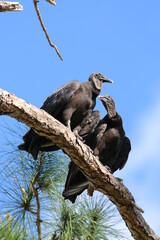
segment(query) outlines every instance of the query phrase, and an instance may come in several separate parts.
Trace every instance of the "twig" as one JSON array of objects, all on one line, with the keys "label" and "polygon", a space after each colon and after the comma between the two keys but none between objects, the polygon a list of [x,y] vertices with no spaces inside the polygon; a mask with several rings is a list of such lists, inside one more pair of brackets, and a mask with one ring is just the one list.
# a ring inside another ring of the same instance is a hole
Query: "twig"
[{"label": "twig", "polygon": [[9,2],[5,1],[7,2],[0,2],[0,12],[15,11],[22,11],[23,10],[23,6],[17,2]]},{"label": "twig", "polygon": [[69,216],[69,208],[67,206],[67,210],[65,215],[63,227],[61,232],[63,233],[65,230]]},{"label": "twig", "polygon": [[36,198],[37,206],[37,221],[36,221],[38,233],[38,240],[42,240],[41,231],[41,223],[42,221],[40,217],[40,203],[39,199],[38,190],[35,188],[34,183],[31,182],[32,186],[32,189],[34,194]]},{"label": "twig", "polygon": [[51,47],[53,47],[61,60],[63,61],[63,59],[60,54],[56,46],[53,44],[52,43],[50,39],[46,29],[44,25],[41,17],[40,12],[38,8],[37,2],[39,1],[37,0],[33,0],[34,6],[39,20],[43,30],[45,33],[47,39]]},{"label": "twig", "polygon": [[44,152],[42,152],[39,159],[38,167],[36,171],[36,175],[34,177],[32,181],[34,185],[36,183],[40,175],[40,173],[42,165],[44,158],[44,154],[45,156]]},{"label": "twig", "polygon": [[29,207],[27,207],[29,208],[25,210],[35,215],[38,213],[34,211]]},{"label": "twig", "polygon": [[37,212],[35,212],[31,211],[30,207],[28,210],[29,211],[32,213],[37,215],[37,221],[36,221],[38,233],[38,239],[40,240],[42,239],[41,234],[41,223],[42,221],[40,217],[40,204],[38,192],[38,188],[35,188],[35,185],[40,175],[41,168],[44,158],[44,153],[42,153],[40,157],[38,167],[36,173],[36,174],[32,180],[30,182],[30,188],[34,195],[35,195],[37,204]]},{"label": "twig", "polygon": [[46,0],[46,1],[55,6],[56,6],[56,2],[53,0]]}]

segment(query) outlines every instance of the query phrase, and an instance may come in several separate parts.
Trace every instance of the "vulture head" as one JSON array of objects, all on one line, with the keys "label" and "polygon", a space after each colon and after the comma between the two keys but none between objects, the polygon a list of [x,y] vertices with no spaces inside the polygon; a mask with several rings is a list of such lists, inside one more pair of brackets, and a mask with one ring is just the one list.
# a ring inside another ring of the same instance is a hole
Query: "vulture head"
[{"label": "vulture head", "polygon": [[112,97],[108,95],[104,95],[102,96],[98,96],[98,97],[102,102],[104,106],[107,111],[109,119],[110,118],[111,118],[115,116],[116,116],[115,102],[114,101]]},{"label": "vulture head", "polygon": [[106,82],[111,83],[113,83],[113,81],[109,79],[102,74],[98,72],[94,72],[96,73],[91,74],[89,78],[89,82],[91,82],[93,89],[94,92],[97,93],[98,96],[101,91],[102,85],[102,84]]}]

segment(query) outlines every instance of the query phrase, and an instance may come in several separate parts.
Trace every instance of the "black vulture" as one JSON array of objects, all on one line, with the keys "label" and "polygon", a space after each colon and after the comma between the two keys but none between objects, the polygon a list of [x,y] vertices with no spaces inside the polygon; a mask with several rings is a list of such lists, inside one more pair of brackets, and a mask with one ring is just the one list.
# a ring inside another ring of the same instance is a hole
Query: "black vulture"
[{"label": "black vulture", "polygon": [[[117,170],[121,170],[124,166],[127,161],[129,153],[131,149],[131,146],[129,138],[125,136],[125,132],[123,128],[122,117],[116,112],[114,100],[111,96],[103,95],[105,96],[99,96],[99,98],[102,102],[108,114],[99,122],[94,132],[87,136],[85,143],[93,150],[93,154],[98,157],[102,164],[109,169],[112,174]],[[69,200],[74,203],[78,194],[79,196],[84,190],[88,188],[91,184],[85,176],[73,162],[70,162],[69,169],[63,193],[64,198]]]},{"label": "black vulture", "polygon": [[[95,106],[96,102],[96,98],[101,91],[102,85],[104,82],[108,82],[112,83],[112,80],[106,78],[103,74],[99,73],[94,73],[89,76],[88,82],[79,83],[81,82],[74,80],[64,85],[58,89],[50,96],[46,100],[41,108],[47,112],[62,123],[73,131],[76,129],[76,134],[79,134],[80,129],[78,127],[86,116],[92,111]],[[41,150],[45,151],[56,150],[60,148],[50,141],[50,140],[35,133],[33,129],[30,129],[23,137],[24,143],[18,146],[19,150],[24,150],[32,154],[33,158],[36,159],[39,151]]]}]

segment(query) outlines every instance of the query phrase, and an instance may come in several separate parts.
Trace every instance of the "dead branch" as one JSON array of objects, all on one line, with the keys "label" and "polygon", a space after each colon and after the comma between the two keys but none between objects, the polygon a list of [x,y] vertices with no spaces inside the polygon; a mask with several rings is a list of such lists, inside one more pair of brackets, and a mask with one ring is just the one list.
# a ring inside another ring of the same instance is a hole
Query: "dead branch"
[{"label": "dead branch", "polygon": [[17,2],[11,2],[5,1],[7,2],[0,2],[0,12],[15,11],[22,11],[23,10],[23,6]]},{"label": "dead branch", "polygon": [[135,240],[160,240],[160,239],[153,231],[147,223],[138,209],[134,199],[132,195],[122,182],[118,181],[99,161],[89,150],[89,148],[85,145],[67,128],[43,110],[39,109],[34,106],[15,96],[1,89],[0,90],[0,114],[4,114],[12,117],[26,124],[33,129],[40,135],[47,137],[60,147],[83,172],[96,188],[98,190],[109,197],[109,198],[117,207],[121,215]]},{"label": "dead branch", "polygon": [[56,6],[56,2],[53,0],[46,0],[46,1],[55,6]]},{"label": "dead branch", "polygon": [[[33,0],[34,6],[39,20],[43,30],[45,33],[47,39],[51,47],[53,47],[61,60],[63,60],[63,59],[60,54],[56,46],[57,45],[52,44],[51,40],[50,39],[46,29],[43,23],[40,13],[37,3],[38,3],[38,0]],[[46,0],[49,2],[53,4],[54,6],[55,4],[56,3],[52,0]]]}]

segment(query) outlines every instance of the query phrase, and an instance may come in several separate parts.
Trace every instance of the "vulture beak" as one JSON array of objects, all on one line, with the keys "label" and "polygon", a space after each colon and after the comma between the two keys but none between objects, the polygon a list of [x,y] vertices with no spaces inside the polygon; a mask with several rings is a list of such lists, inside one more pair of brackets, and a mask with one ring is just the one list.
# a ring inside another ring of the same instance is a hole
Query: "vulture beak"
[{"label": "vulture beak", "polygon": [[103,77],[102,76],[100,80],[102,80],[104,82],[113,83],[113,80],[109,79],[104,76]]},{"label": "vulture beak", "polygon": [[98,96],[99,100],[102,100],[103,98],[104,97],[100,95]]},{"label": "vulture beak", "polygon": [[106,102],[107,99],[108,101],[110,97],[111,96],[107,95],[102,96],[100,95],[98,96],[99,100]]}]

